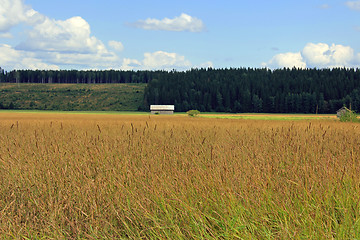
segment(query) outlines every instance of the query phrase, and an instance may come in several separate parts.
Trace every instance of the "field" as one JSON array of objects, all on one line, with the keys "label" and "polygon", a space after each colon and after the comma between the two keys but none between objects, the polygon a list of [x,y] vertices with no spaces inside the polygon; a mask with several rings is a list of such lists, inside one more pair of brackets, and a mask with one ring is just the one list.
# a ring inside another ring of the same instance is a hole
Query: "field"
[{"label": "field", "polygon": [[0,83],[0,108],[31,110],[50,110],[73,111],[137,111],[139,107],[143,105],[143,95],[146,84],[28,84]]},{"label": "field", "polygon": [[179,115],[170,116],[39,113],[18,113],[0,112],[0,238],[93,239],[220,239],[360,239],[360,124],[342,123],[335,119],[300,120],[296,121],[196,118]]},{"label": "field", "polygon": [[292,120],[290,121],[297,120],[317,120],[332,119],[336,119],[336,115],[334,114],[278,114],[274,113],[270,114],[262,113],[243,113],[231,114],[225,113],[227,114],[215,113],[203,113],[199,116],[207,118],[229,119],[243,119],[264,120]]}]

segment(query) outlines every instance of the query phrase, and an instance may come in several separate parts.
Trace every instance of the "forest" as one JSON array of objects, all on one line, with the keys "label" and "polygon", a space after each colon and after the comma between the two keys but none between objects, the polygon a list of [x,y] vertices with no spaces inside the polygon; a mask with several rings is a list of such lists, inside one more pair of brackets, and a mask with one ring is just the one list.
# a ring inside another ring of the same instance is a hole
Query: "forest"
[{"label": "forest", "polygon": [[15,83],[50,83],[55,84],[60,83],[89,84],[128,83],[147,83],[144,93],[144,100],[138,110],[148,110],[150,104],[174,104],[176,112],[182,112],[191,109],[196,109],[202,112],[255,112],[278,113],[334,113],[344,105],[355,111],[360,111],[360,70],[351,68],[315,69],[306,69],[288,68],[272,70],[264,68],[259,69],[249,68],[240,68],[218,69],[210,68],[206,69],[193,69],[186,71],[131,71],[109,70],[96,71],[60,70],[56,71],[50,70],[15,70],[7,72],[0,68],[0,82]]}]

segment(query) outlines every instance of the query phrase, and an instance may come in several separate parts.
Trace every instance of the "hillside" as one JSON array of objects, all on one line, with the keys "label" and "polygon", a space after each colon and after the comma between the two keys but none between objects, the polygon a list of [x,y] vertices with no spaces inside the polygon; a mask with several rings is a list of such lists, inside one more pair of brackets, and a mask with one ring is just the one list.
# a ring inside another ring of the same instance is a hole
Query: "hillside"
[{"label": "hillside", "polygon": [[334,114],[342,105],[358,112],[360,111],[360,70],[340,68],[328,69],[281,69],[272,71],[268,69],[243,69],[196,69],[186,72],[172,72],[151,80],[145,90],[144,102],[146,106],[152,104],[174,104],[177,111],[186,111],[190,109],[196,109],[202,112],[232,112],[236,113],[247,112],[284,113],[319,113]]},{"label": "hillside", "polygon": [[28,84],[0,83],[0,109],[35,109],[42,110],[87,111],[134,111],[139,109],[139,106],[143,104],[143,99],[145,84]]},{"label": "hillside", "polygon": [[[184,112],[190,109],[196,109],[202,112],[226,112],[241,113],[245,112],[258,113],[310,113],[333,114],[340,108],[345,106],[357,112],[360,112],[360,69],[344,68],[322,69],[278,69],[274,70],[266,69],[239,68],[221,69],[194,69],[187,71],[126,71],[116,70],[93,71],[61,70],[57,71],[23,70],[15,70],[7,72],[0,68],[0,85],[5,87],[0,94],[0,104],[7,108],[33,109],[72,110],[147,110],[151,104],[174,104],[177,112]],[[3,83],[11,83],[16,85],[1,85]],[[31,85],[40,83],[46,85]]]}]

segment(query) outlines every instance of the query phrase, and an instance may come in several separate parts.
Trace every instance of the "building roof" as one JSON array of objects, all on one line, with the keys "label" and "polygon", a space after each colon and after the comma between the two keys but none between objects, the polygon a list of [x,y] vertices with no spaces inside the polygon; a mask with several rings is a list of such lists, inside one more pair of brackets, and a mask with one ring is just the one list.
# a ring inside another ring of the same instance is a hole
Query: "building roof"
[{"label": "building roof", "polygon": [[175,108],[174,105],[150,105],[150,110],[161,111],[174,111]]},{"label": "building roof", "polygon": [[337,111],[337,112],[344,111],[352,111],[344,106],[338,110]]}]

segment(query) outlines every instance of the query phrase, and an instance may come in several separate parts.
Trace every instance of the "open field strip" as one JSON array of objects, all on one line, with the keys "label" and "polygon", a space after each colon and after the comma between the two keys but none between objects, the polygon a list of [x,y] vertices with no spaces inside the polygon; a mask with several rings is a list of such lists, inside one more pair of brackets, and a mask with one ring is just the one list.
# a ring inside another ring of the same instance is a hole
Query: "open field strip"
[{"label": "open field strip", "polygon": [[111,239],[131,238],[194,239],[360,239],[360,125],[331,120],[269,121],[260,120],[193,118],[181,115],[169,116],[104,114],[17,113],[1,112],[0,117],[0,238]]},{"label": "open field strip", "polygon": [[[337,118],[335,114],[274,114],[252,113],[211,113],[208,112],[204,113],[200,113],[199,117],[207,118],[230,119],[236,119],[273,120],[316,120],[314,119],[323,120],[327,119],[336,120]],[[48,114],[71,114],[69,115],[78,114],[90,114],[113,115],[150,115],[150,112],[128,111],[60,111],[38,110],[0,110],[0,115],[3,113],[14,113],[12,114],[21,113],[31,113],[35,114],[39,113]],[[187,114],[183,112],[178,112],[173,115],[178,116],[187,116]]]},{"label": "open field strip", "polygon": [[248,113],[226,114],[219,114],[205,113],[200,115],[201,117],[210,118],[215,118],[238,119],[271,120],[306,120],[323,119],[321,120],[328,119],[336,119],[336,114],[266,114],[260,113],[256,114],[252,113]]}]

